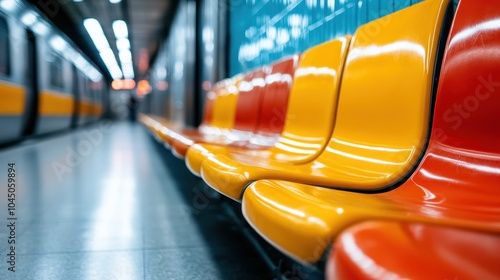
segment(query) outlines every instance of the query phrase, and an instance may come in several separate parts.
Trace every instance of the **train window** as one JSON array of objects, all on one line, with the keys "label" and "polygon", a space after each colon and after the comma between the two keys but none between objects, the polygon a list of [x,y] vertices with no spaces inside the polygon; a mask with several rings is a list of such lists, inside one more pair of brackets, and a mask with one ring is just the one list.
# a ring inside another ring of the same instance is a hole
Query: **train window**
[{"label": "train window", "polygon": [[11,67],[10,58],[10,53],[9,34],[9,30],[7,22],[5,18],[3,18],[0,14],[0,75],[4,75],[5,76],[10,75],[10,65]]},{"label": "train window", "polygon": [[63,78],[63,71],[62,66],[63,68],[63,62],[62,58],[55,54],[53,54],[51,59],[50,62],[50,84],[55,87],[62,88],[64,87]]}]

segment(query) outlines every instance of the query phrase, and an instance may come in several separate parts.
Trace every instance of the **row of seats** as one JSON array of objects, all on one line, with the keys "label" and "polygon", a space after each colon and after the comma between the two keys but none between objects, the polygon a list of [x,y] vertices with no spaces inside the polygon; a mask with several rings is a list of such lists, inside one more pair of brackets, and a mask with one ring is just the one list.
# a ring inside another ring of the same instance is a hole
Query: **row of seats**
[{"label": "row of seats", "polygon": [[449,0],[428,0],[359,27],[354,35],[336,39],[311,48],[302,54],[218,83],[207,96],[203,124],[195,130],[179,128],[160,118],[143,115],[141,121],[178,156],[185,157],[188,168],[218,192],[241,203],[244,217],[258,233],[278,249],[301,263],[316,264],[328,257],[327,274],[331,279],[374,278],[424,278],[432,273],[437,278],[471,278],[492,279],[500,276],[500,267],[495,265],[495,254],[500,250],[500,113],[500,3],[484,0],[461,0],[455,13]]}]

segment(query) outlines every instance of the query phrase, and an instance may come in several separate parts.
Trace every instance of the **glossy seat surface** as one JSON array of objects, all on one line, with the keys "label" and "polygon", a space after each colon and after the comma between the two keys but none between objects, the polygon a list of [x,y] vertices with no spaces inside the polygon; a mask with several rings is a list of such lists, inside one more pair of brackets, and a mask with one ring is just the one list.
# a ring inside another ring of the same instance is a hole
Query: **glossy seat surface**
[{"label": "glossy seat surface", "polygon": [[169,127],[169,129],[181,129],[177,124],[173,123],[162,117],[157,116],[153,115],[143,114],[139,114],[138,118],[139,122],[143,124],[152,134],[158,141],[162,141],[166,143],[167,145],[166,140],[163,136],[164,136],[161,132],[161,130],[167,127]]},{"label": "glossy seat surface", "polygon": [[329,259],[327,267],[327,279],[435,279],[497,279],[500,274],[500,267],[498,263],[498,253],[500,249],[500,236],[454,228],[448,228],[423,224],[386,222],[366,222],[352,227],[342,233],[337,239]]},{"label": "glossy seat surface", "polygon": [[[427,142],[432,101],[434,67],[439,40],[448,1],[434,0],[424,2],[364,25],[357,30],[348,54],[342,80],[334,129],[327,147],[312,161],[292,165],[278,161],[260,160],[237,155],[218,156],[207,159],[202,166],[203,176],[210,185],[215,185],[212,181],[222,174],[227,177],[225,189],[231,189],[230,197],[239,199],[245,186],[257,179],[279,179],[349,189],[361,189],[378,190],[392,187],[404,179],[417,163]],[[380,27],[380,32],[375,34],[369,33]],[[297,132],[295,142],[300,138]]]},{"label": "glossy seat surface", "polygon": [[[170,146],[173,136],[180,133],[184,130],[184,133],[189,133],[189,131],[194,131],[197,129],[186,129],[178,124],[171,122],[165,118],[159,116],[142,114],[139,117],[139,121],[149,129],[157,139],[164,141],[167,146]],[[215,84],[211,91],[207,93],[205,100],[203,117],[202,122],[200,126],[210,126],[213,114],[213,110],[214,104],[218,96],[217,92],[218,93],[225,84],[225,80]]]},{"label": "glossy seat surface", "polygon": [[180,140],[176,141],[172,144],[172,148],[179,154],[183,156],[186,155],[187,149],[194,143],[209,143],[215,145],[229,145],[235,147],[243,147],[247,146],[248,142],[258,138],[262,135],[267,138],[271,138],[276,140],[283,127],[283,120],[273,116],[278,112],[285,115],[293,76],[296,65],[298,59],[298,55],[294,55],[245,75],[237,87],[239,91],[235,115],[233,128],[223,134],[222,137],[213,137],[210,132],[204,133],[199,137],[185,141]]},{"label": "glossy seat surface", "polygon": [[[244,182],[233,184],[234,178],[241,176],[239,172],[233,172],[233,166],[236,166],[238,160],[252,163],[285,162],[289,164],[295,164],[312,160],[324,149],[327,144],[333,128],[338,98],[339,84],[349,43],[351,37],[344,37],[318,45],[309,49],[303,54],[295,74],[286,115],[284,129],[279,139],[270,149],[262,150],[256,150],[232,148],[222,149],[202,145],[204,150],[213,151],[213,156],[208,156],[202,164],[202,176],[209,185],[231,198],[239,198]],[[227,175],[228,180],[218,177],[222,174]],[[228,187],[229,192],[223,191],[220,187]],[[217,182],[230,182],[230,186],[226,183],[222,186]],[[210,164],[203,171],[203,167],[209,160]]]},{"label": "glossy seat surface", "polygon": [[174,154],[180,157],[184,157],[189,147],[195,143],[202,142],[217,142],[221,144],[225,144],[229,142],[228,135],[232,135],[235,138],[244,138],[253,132],[257,125],[259,112],[259,105],[265,87],[251,81],[263,79],[264,75],[263,69],[259,69],[241,76],[241,79],[236,83],[224,83],[220,85],[217,91],[213,107],[212,117],[209,123],[203,123],[198,129],[189,129],[181,130],[171,134],[170,139],[170,145]]},{"label": "glossy seat surface", "polygon": [[266,75],[264,82],[266,86],[265,91],[260,106],[260,116],[255,133],[256,134],[271,137],[277,137],[282,133],[285,122],[285,118],[287,111],[288,104],[295,71],[299,60],[299,55],[294,55],[292,56],[265,67]]},{"label": "glossy seat surface", "polygon": [[[264,79],[253,79],[252,83],[255,87],[264,84],[265,88],[258,107],[259,117],[255,130],[250,134],[248,138],[240,139],[241,132],[227,135],[225,138],[216,141],[204,142],[207,144],[199,145],[195,144],[190,147],[186,159],[186,165],[195,175],[199,176],[202,162],[212,153],[223,153],[238,148],[248,150],[266,149],[272,147],[279,137],[283,129],[293,77],[299,59],[299,55],[294,55],[265,67],[261,70],[265,73]],[[245,101],[241,104],[248,108],[241,110],[243,116],[245,110],[249,109]],[[235,125],[235,130],[239,129]],[[239,115],[240,109],[237,110]]]},{"label": "glossy seat surface", "polygon": [[[445,52],[437,96],[430,143],[422,161],[414,174],[403,184],[394,190],[377,194],[356,193],[284,181],[264,181],[256,182],[246,189],[243,200],[243,210],[248,220],[262,235],[284,251],[298,259],[308,262],[317,261],[326,247],[318,247],[316,240],[322,240],[326,244],[348,226],[365,220],[386,219],[447,225],[500,233],[500,186],[500,131],[490,125],[500,123],[498,108],[500,100],[500,55],[495,51],[500,45],[500,30],[491,26],[500,18],[500,3],[493,5],[488,1],[462,0],[458,6]],[[303,240],[301,247],[291,243],[298,238]]]},{"label": "glossy seat surface", "polygon": [[[163,126],[159,133],[161,138],[172,148],[177,144],[181,147],[184,145],[191,145],[197,141],[201,141],[205,139],[212,139],[219,138],[230,129],[234,126],[234,122],[236,110],[238,92],[238,85],[243,77],[241,75],[223,80],[217,83],[212,90],[207,95],[203,123],[197,128],[188,128]],[[173,153],[182,157],[185,153],[180,153],[174,149]]]}]

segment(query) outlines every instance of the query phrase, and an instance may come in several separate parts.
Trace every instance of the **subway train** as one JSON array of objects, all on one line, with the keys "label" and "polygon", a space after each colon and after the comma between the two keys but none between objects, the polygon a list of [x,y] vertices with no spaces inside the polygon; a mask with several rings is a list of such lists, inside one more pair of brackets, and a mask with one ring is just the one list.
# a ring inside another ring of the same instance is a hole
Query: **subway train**
[{"label": "subway train", "polygon": [[102,74],[93,64],[71,41],[37,10],[27,3],[18,1],[3,1],[0,9],[0,144],[10,143],[30,136],[45,134],[75,127],[97,120],[102,116],[107,94],[107,89]]}]

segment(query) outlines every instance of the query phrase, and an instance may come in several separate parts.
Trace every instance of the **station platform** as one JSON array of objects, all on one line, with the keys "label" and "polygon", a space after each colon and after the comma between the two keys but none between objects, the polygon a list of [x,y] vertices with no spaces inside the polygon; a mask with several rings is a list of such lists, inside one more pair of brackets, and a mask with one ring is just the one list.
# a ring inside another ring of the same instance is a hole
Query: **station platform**
[{"label": "station platform", "polygon": [[0,232],[0,252],[9,252],[7,223],[8,213],[7,188],[7,171],[9,162],[15,164],[16,187],[15,213],[15,235],[16,273],[8,273],[6,256],[2,256],[0,263],[0,279],[235,279],[272,279],[270,270],[234,221],[220,209],[217,194],[209,189],[202,180],[191,175],[182,161],[175,158],[156,142],[139,124],[122,122],[108,123],[102,121],[93,125],[43,138],[38,138],[0,150],[0,186],[0,218],[3,223]]}]

